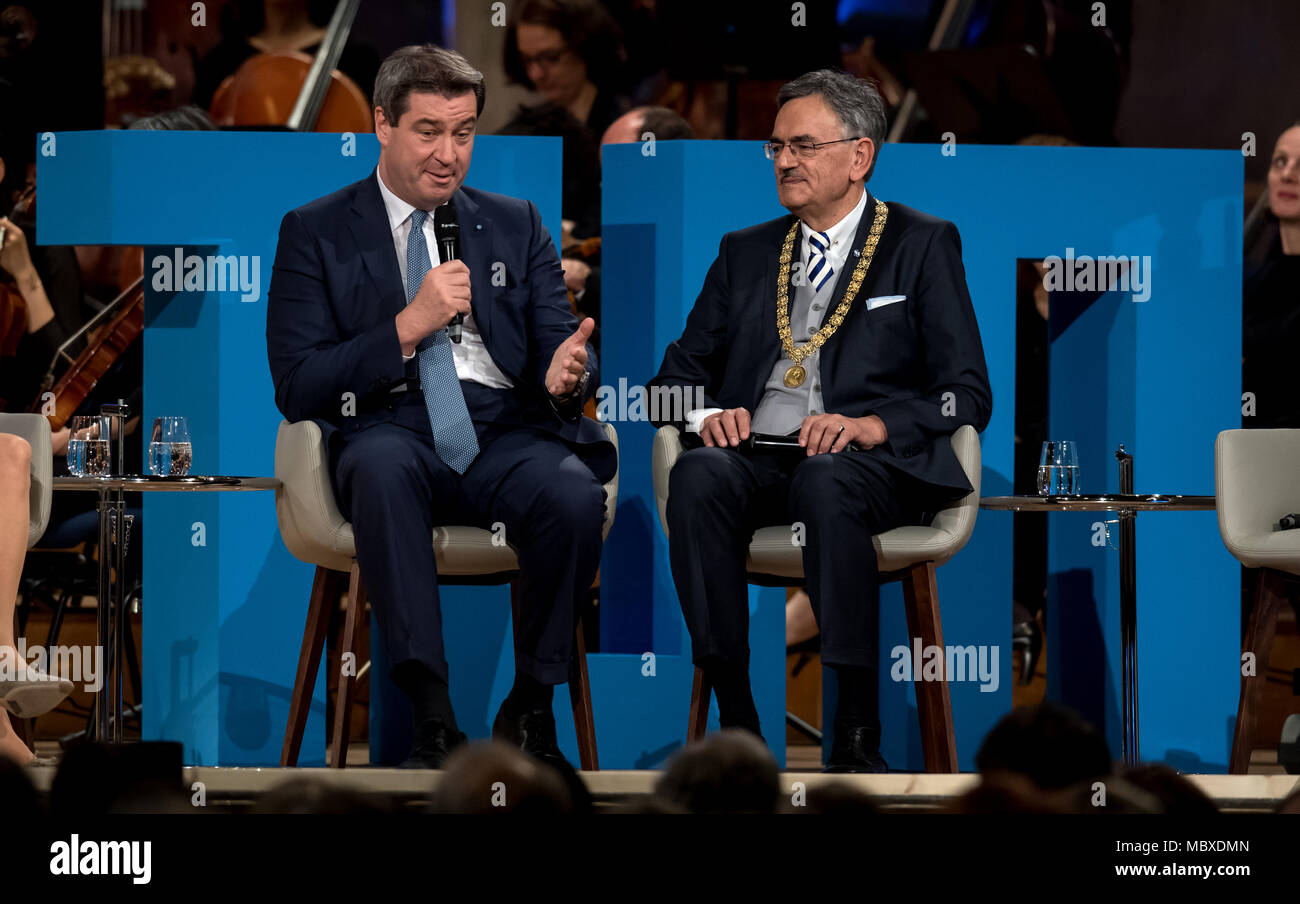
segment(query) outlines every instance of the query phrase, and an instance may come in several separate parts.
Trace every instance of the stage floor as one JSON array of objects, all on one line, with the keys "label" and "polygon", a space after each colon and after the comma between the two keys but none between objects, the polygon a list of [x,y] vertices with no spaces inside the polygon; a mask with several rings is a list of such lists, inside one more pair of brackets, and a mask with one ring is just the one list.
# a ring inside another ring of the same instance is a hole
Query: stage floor
[{"label": "stage floor", "polygon": [[[353,747],[348,769],[310,768],[186,767],[185,784],[202,783],[209,806],[241,809],[289,778],[308,778],[362,792],[387,795],[414,803],[427,799],[443,776],[439,771],[371,767],[365,764],[366,749]],[[948,774],[903,773],[880,775],[824,775],[817,765],[792,762],[792,769],[781,774],[781,786],[788,790],[801,781],[808,791],[829,783],[845,783],[871,796],[882,811],[943,811],[980,780],[974,773]],[[1300,776],[1283,773],[1271,751],[1252,759],[1252,775],[1187,775],[1224,812],[1269,812],[1291,793],[1300,788]],[[650,795],[661,774],[654,770],[610,770],[578,773],[599,805],[617,804]],[[49,792],[56,770],[54,766],[31,767],[28,772],[38,792]],[[1272,770],[1267,762],[1255,762],[1273,757]],[[809,748],[810,760],[817,748]]]}]

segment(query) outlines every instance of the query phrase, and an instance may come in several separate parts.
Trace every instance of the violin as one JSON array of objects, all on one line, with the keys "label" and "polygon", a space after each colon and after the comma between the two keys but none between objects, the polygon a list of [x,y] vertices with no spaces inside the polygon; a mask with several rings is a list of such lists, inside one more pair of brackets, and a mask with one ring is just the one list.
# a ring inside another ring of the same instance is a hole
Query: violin
[{"label": "violin", "polygon": [[[144,278],[142,273],[124,291],[80,330],[73,338],[90,332],[90,341],[59,379],[48,391],[53,393],[54,412],[45,411],[45,392],[32,402],[30,412],[46,414],[54,432],[62,429],[132,342],[140,336],[144,326]],[[47,373],[47,388],[50,377]]]},{"label": "violin", "polygon": [[590,261],[599,255],[601,248],[601,236],[593,236],[588,238],[576,241],[565,248],[564,256]]},{"label": "violin", "polygon": [[[20,290],[10,279],[5,279],[0,285],[0,356],[11,356],[16,354],[18,346],[27,331],[27,304]],[[28,183],[19,197],[9,216],[10,220],[27,216],[35,204],[35,183]],[[6,237],[0,235],[0,247],[2,247]]]}]

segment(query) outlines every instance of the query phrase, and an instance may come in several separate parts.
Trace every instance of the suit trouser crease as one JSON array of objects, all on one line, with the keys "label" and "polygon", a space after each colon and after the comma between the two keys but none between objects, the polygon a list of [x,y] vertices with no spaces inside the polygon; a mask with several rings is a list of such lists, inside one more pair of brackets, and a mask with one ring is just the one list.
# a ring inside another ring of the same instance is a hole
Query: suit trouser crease
[{"label": "suit trouser crease", "polygon": [[434,525],[503,526],[505,541],[516,551],[520,573],[520,624],[514,625],[516,668],[545,684],[568,681],[576,605],[593,581],[599,564],[605,491],[584,463],[559,439],[528,428],[480,432],[481,454],[461,477],[437,458],[432,439],[402,425],[381,423],[349,437],[338,452],[334,484],[342,512],[352,522],[358,561],[393,667],[407,660],[420,661],[444,681],[448,680],[436,562],[431,540]]},{"label": "suit trouser crease", "polygon": [[879,573],[872,536],[900,525],[918,510],[906,484],[895,471],[869,455],[858,453],[825,454],[803,459],[763,455],[747,456],[734,450],[705,447],[684,452],[671,471],[667,513],[670,535],[670,560],[679,597],[692,639],[693,662],[715,655],[737,664],[749,662],[746,556],[754,531],[761,527],[802,522],[804,541],[802,553],[806,585],[822,636],[822,659],[825,664],[877,668]]}]

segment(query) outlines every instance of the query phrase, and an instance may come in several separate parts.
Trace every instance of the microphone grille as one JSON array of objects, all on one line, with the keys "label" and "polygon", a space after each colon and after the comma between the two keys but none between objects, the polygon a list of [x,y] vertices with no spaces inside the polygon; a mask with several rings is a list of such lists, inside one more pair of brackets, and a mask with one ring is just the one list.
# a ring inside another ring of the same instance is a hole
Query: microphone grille
[{"label": "microphone grille", "polygon": [[455,234],[459,232],[458,214],[453,204],[449,202],[434,209],[434,221],[435,231],[441,234]]}]

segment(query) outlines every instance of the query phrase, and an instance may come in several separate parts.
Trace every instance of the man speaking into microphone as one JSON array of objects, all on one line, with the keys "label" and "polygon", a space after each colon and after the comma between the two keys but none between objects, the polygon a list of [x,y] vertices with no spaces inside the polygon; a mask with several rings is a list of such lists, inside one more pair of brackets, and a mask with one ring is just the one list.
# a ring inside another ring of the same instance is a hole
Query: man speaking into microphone
[{"label": "man speaking into microphone", "polygon": [[315,420],[328,447],[332,484],[341,512],[352,523],[358,562],[393,665],[392,678],[414,704],[415,745],[404,766],[436,769],[463,739],[450,704],[432,533],[436,525],[504,526],[505,540],[518,553],[522,599],[515,635],[516,679],[493,724],[493,735],[545,760],[560,760],[551,705],[553,686],[568,680],[576,606],[593,582],[599,564],[605,483],[616,470],[616,452],[596,423],[581,416],[583,405],[596,389],[596,356],[587,341],[595,324],[571,315],[557,253],[533,203],[464,186],[485,94],[483,75],[454,51],[427,45],[400,48],[381,65],[374,91],[374,123],[381,149],[377,167],[369,177],[290,212],[283,218],[269,294],[267,344],[277,406],[289,421]]}]

